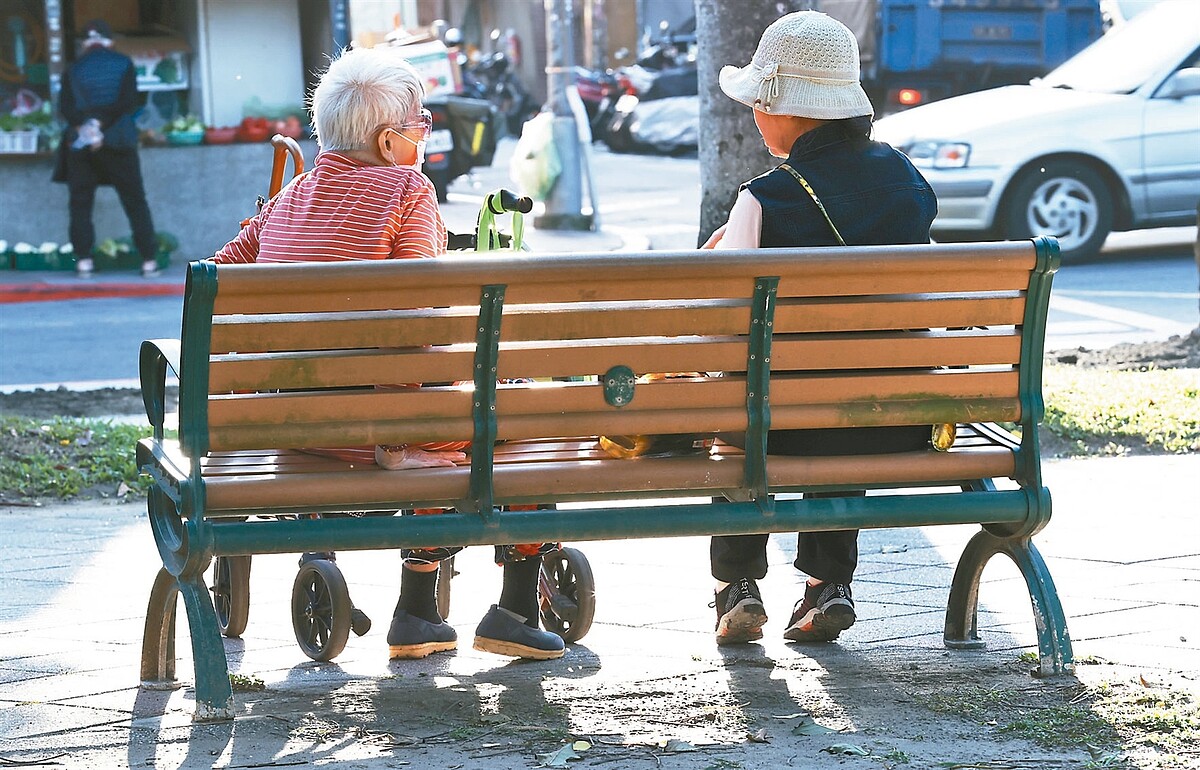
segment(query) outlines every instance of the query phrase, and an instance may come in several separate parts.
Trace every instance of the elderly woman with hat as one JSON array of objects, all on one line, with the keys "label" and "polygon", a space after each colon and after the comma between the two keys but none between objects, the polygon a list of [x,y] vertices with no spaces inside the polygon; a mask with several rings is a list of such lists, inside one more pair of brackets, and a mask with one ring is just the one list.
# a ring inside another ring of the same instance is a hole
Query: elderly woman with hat
[{"label": "elderly woman with hat", "polygon": [[[859,81],[859,50],[854,36],[843,24],[819,12],[803,11],[782,16],[764,31],[752,61],[744,67],[724,66],[718,83],[725,94],[749,107],[768,151],[785,162],[741,186],[727,223],[716,230],[704,246],[708,248],[748,248],[927,243],[937,206],[932,188],[901,152],[870,139],[873,109]],[[857,530],[799,533],[795,567],[808,576],[804,596],[796,603],[783,636],[795,642],[824,642],[834,640],[857,619],[850,586],[857,563]],[[767,616],[756,581],[766,576],[766,534],[713,537],[710,552],[711,570],[716,581],[717,644],[737,644],[760,639]],[[767,453],[794,455],[876,454],[921,448],[929,443],[929,425],[872,428],[770,431]],[[830,496],[865,493],[841,492]]]},{"label": "elderly woman with hat", "polygon": [[[437,257],[447,250],[447,233],[430,180],[421,173],[425,143],[432,126],[431,114],[421,107],[425,89],[417,71],[392,48],[346,50],[332,62],[313,92],[311,110],[320,148],[313,170],[292,180],[213,258],[217,263],[256,262],[289,263]],[[476,629],[474,648],[512,657],[546,659],[563,656],[565,643],[558,635],[538,629],[537,584],[541,554],[556,549],[557,543],[497,547],[497,561],[504,566],[500,600],[490,608]],[[457,648],[457,633],[439,614],[436,603],[437,564],[461,548],[402,549],[401,591],[387,636],[390,658],[418,658]],[[464,460],[469,441],[447,443],[308,450],[354,462],[375,463],[390,470],[453,465]],[[356,610],[352,629],[361,634],[369,630],[370,620]]]}]

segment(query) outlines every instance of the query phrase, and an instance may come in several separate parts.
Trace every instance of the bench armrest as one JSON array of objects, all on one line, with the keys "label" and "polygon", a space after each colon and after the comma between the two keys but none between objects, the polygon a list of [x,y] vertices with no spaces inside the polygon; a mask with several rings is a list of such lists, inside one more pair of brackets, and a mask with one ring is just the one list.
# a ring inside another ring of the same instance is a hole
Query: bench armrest
[{"label": "bench armrest", "polygon": [[156,441],[161,442],[164,437],[166,372],[168,368],[178,377],[179,373],[181,344],[178,339],[144,340],[140,349],[139,364],[141,391],[149,422],[153,428]]}]

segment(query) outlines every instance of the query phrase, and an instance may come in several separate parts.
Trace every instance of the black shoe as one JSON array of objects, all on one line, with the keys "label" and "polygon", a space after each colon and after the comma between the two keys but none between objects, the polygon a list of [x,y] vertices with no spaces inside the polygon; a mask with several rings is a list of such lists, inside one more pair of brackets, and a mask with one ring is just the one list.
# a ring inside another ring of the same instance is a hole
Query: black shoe
[{"label": "black shoe", "polygon": [[851,627],[856,621],[854,603],[849,584],[823,583],[815,586],[807,585],[803,599],[797,603],[784,634],[785,639],[796,642],[829,642],[837,639],[841,632]]},{"label": "black shoe", "polygon": [[399,658],[412,659],[425,657],[433,653],[454,650],[457,645],[457,636],[455,630],[444,622],[435,624],[412,615],[400,609],[393,617],[387,638],[389,646],[389,658],[394,659]]},{"label": "black shoe", "polygon": [[473,645],[474,649],[501,655],[526,659],[545,660],[563,657],[565,649],[564,641],[557,634],[531,627],[525,623],[526,618],[493,604],[477,627]]},{"label": "black shoe", "polygon": [[755,580],[742,578],[716,593],[714,604],[717,613],[716,640],[718,645],[736,644],[759,640],[763,636],[762,627],[768,620]]}]

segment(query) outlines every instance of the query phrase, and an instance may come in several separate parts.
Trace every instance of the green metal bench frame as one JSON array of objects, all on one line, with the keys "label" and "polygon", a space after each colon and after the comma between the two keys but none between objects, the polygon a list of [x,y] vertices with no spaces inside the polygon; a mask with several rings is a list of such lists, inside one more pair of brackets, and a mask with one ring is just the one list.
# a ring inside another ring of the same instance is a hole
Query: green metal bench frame
[{"label": "green metal bench frame", "polygon": [[[150,596],[140,678],[146,688],[175,688],[175,607],[181,594],[190,623],[198,721],[231,719],[234,709],[223,643],[204,574],[214,556],[409,547],[431,543],[485,544],[831,530],[972,523],[983,525],[964,551],[953,579],[945,621],[944,642],[950,648],[980,647],[977,611],[980,576],[989,558],[1000,552],[1010,557],[1023,574],[1031,597],[1037,630],[1039,662],[1034,674],[1049,676],[1071,671],[1074,662],[1065,618],[1048,569],[1031,539],[1051,518],[1050,492],[1042,483],[1037,428],[1042,417],[1041,364],[1052,275],[1058,268],[1058,243],[1041,238],[1034,240],[1035,262],[1026,292],[1020,356],[1021,439],[1014,447],[1017,489],[998,489],[991,479],[972,479],[952,494],[906,494],[828,499],[780,500],[768,481],[767,433],[771,426],[771,374],[772,328],[778,279],[768,274],[756,280],[751,306],[746,406],[748,424],[742,489],[733,498],[701,504],[658,504],[640,509],[637,517],[617,516],[602,508],[566,511],[542,510],[510,515],[498,511],[493,494],[493,452],[472,451],[468,499],[457,501],[457,513],[417,517],[223,519],[216,522],[206,517],[206,488],[200,461],[206,456],[209,388],[207,382],[214,299],[218,291],[218,267],[208,262],[192,263],[188,278],[181,340],[147,340],[139,356],[143,396],[154,436],[137,444],[137,466],[154,479],[148,502],[150,520],[163,563]],[[506,286],[491,284],[479,288],[473,447],[492,447],[497,435],[495,375]],[[168,370],[180,374],[179,413],[184,464],[165,438],[165,386]],[[599,271],[617,269],[625,255],[590,255]]]}]

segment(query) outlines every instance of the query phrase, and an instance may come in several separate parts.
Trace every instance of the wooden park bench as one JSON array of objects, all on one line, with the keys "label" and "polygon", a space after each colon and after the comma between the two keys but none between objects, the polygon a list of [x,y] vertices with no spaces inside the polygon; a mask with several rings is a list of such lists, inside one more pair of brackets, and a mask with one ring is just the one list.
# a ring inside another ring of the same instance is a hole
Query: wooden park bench
[{"label": "wooden park bench", "polygon": [[[976,616],[980,572],[996,552],[1011,556],[1025,577],[1036,620],[1041,675],[1061,674],[1073,665],[1063,611],[1047,568],[1030,540],[1051,518],[1050,493],[1042,483],[1037,427],[1042,416],[1041,371],[1048,298],[1059,256],[1053,239],[1008,243],[737,251],[453,256],[440,259],[271,266],[193,263],[188,274],[181,339],[146,341],[141,352],[142,389],[154,434],[136,447],[139,467],[154,478],[148,512],[163,562],[148,608],[142,668],[145,686],[170,686],[175,679],[174,630],[177,593],[183,595],[195,660],[196,719],[231,719],[233,704],[222,640],[204,574],[213,556],[461,544],[467,545],[964,524],[982,524],[961,557],[950,593],[944,636],[948,647],[979,647]],[[958,423],[957,440],[949,450],[843,457],[766,456],[766,429],[795,429]],[[301,452],[305,448],[471,439],[469,465],[392,472]],[[707,453],[615,459],[597,449],[597,435],[707,434],[746,431],[745,451],[718,442]],[[164,439],[164,385],[168,367],[179,375],[178,440]],[[457,512],[433,516],[304,517],[295,514],[406,509],[444,506]],[[864,497],[792,499],[780,493],[866,488],[884,491]],[[601,503],[583,510],[501,510],[501,505],[569,502]],[[662,498],[632,514],[601,501]],[[678,371],[709,374],[674,378],[645,377]],[[1019,439],[992,423],[1019,425]],[[417,389],[376,388],[403,383],[425,383]]]}]

